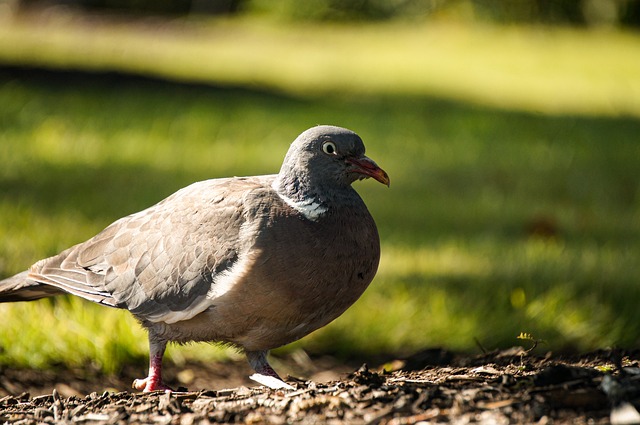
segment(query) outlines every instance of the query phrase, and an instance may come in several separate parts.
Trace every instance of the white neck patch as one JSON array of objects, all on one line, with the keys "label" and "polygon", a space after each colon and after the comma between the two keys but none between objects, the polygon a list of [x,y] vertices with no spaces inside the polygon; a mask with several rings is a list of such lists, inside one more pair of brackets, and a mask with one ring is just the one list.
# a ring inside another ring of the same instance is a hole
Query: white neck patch
[{"label": "white neck patch", "polygon": [[306,218],[312,221],[316,221],[328,211],[328,208],[315,199],[315,198],[299,201],[294,200],[279,192],[274,181],[273,188],[274,190],[283,201],[288,205],[300,213]]}]

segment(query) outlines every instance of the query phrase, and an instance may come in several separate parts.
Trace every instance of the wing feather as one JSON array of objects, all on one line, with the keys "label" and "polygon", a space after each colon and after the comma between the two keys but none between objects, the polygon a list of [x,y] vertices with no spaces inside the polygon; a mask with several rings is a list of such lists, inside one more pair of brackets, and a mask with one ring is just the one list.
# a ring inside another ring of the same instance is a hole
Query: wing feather
[{"label": "wing feather", "polygon": [[[150,208],[118,220],[90,240],[72,247],[56,256],[36,263],[29,271],[28,278],[96,302],[127,309],[144,320],[169,322],[187,319],[209,307],[219,292],[225,292],[232,283],[229,272],[238,262],[242,248],[247,244],[240,240],[242,230],[254,212],[244,204],[247,193],[269,192],[273,175],[252,178],[208,180],[188,186]],[[216,279],[223,282],[224,289],[214,290]]]}]

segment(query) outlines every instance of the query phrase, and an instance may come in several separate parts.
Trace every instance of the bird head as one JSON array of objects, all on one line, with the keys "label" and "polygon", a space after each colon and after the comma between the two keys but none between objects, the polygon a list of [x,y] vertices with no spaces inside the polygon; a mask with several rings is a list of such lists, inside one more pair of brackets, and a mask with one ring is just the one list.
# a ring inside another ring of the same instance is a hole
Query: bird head
[{"label": "bird head", "polygon": [[371,177],[381,183],[389,186],[390,180],[386,172],[371,159],[365,155],[365,147],[361,138],[354,132],[344,128],[324,125],[310,128],[298,136],[292,144],[285,158],[278,178],[283,181],[289,181],[293,184],[299,185],[301,190],[304,187],[314,192],[319,193],[324,190],[332,190],[348,188],[355,181]]}]

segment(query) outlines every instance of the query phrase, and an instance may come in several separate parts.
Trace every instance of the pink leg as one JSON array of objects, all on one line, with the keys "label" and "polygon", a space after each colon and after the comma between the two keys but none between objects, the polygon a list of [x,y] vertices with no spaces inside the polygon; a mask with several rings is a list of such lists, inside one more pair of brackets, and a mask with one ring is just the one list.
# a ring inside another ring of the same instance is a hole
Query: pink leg
[{"label": "pink leg", "polygon": [[158,390],[173,391],[163,383],[161,374],[162,370],[162,362],[163,356],[166,346],[166,341],[155,341],[150,337],[149,345],[150,347],[150,358],[149,373],[147,378],[134,380],[132,387],[140,391],[149,392]]},{"label": "pink leg", "polygon": [[246,354],[249,363],[254,370],[259,374],[276,378],[282,381],[282,380],[274,369],[269,365],[267,358],[268,351],[247,351]]}]

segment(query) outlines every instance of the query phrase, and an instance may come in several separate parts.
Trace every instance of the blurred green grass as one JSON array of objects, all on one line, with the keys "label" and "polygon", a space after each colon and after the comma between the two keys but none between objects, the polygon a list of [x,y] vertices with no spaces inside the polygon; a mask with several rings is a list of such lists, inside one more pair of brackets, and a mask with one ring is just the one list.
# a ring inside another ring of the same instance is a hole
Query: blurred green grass
[{"label": "blurred green grass", "polygon": [[[356,183],[380,227],[383,255],[378,276],[363,298],[336,322],[292,346],[357,358],[383,353],[405,354],[428,345],[473,351],[476,340],[489,349],[517,344],[516,336],[523,331],[545,340],[549,350],[583,350],[612,346],[633,347],[640,343],[640,311],[637,307],[640,248],[640,121],[633,115],[617,116],[601,109],[597,99],[585,105],[586,114],[544,113],[520,111],[446,99],[401,89],[395,95],[389,90],[303,95],[297,90],[283,91],[172,84],[148,80],[74,74],[41,74],[6,68],[0,71],[0,276],[8,276],[95,234],[115,219],[148,206],[193,181],[216,177],[276,172],[292,138],[315,124],[330,123],[354,129],[364,138],[370,156],[388,171],[393,182],[390,190],[370,182]],[[71,299],[0,306],[0,363],[43,367],[59,362],[81,364],[90,361],[111,372],[127,361],[145,361],[146,335],[126,313]],[[234,354],[201,344],[170,349],[170,356],[178,362],[187,357],[206,359]],[[523,85],[518,96],[537,96],[537,85]],[[633,89],[622,103],[635,104]]]},{"label": "blurred green grass", "polygon": [[449,21],[403,22],[369,25],[348,25],[274,22],[249,18],[226,20],[189,19],[185,20],[118,20],[68,13],[62,8],[34,16],[3,17],[0,10],[0,62],[65,69],[110,70],[187,81],[271,88],[283,92],[307,96],[327,93],[428,95],[508,109],[571,114],[640,116],[640,36],[633,32],[609,31],[587,31],[569,28],[524,26],[497,27],[477,24],[461,24]]}]

